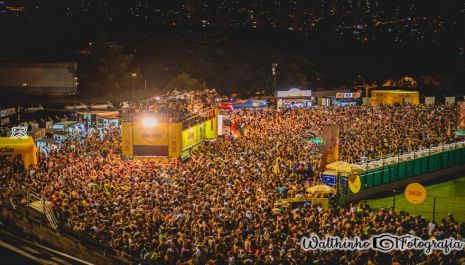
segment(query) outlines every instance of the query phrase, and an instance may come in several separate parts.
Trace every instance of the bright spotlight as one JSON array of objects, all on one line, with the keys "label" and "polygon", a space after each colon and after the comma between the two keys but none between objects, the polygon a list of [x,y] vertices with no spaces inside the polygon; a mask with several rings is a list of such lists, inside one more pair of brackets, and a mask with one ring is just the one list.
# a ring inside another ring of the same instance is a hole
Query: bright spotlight
[{"label": "bright spotlight", "polygon": [[142,125],[147,128],[152,128],[156,126],[157,124],[157,120],[155,118],[151,117],[146,117],[142,119]]}]

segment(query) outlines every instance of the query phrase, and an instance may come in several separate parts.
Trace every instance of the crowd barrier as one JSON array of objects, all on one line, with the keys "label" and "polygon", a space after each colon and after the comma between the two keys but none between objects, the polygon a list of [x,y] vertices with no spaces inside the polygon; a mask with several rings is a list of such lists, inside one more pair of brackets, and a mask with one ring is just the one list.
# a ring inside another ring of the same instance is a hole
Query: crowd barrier
[{"label": "crowd barrier", "polygon": [[462,165],[465,165],[465,142],[460,142],[441,146],[428,149],[413,153],[401,155],[380,160],[363,163],[359,164],[366,170],[359,175],[362,183],[362,189],[375,187],[392,183],[397,181],[431,173],[437,171]]}]

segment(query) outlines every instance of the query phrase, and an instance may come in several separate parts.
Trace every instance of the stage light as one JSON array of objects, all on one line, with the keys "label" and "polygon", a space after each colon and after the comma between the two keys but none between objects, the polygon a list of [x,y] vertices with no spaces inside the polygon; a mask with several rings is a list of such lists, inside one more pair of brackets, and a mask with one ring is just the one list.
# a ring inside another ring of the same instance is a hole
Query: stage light
[{"label": "stage light", "polygon": [[151,117],[146,117],[142,119],[142,125],[146,128],[152,128],[156,126],[158,122],[157,121],[155,118]]}]

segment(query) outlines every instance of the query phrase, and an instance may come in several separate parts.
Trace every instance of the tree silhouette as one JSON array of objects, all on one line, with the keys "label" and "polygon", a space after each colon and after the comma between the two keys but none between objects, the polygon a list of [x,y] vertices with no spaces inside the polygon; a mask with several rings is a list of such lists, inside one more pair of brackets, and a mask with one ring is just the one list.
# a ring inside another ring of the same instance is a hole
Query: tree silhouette
[{"label": "tree silhouette", "polygon": [[168,90],[202,90],[207,88],[205,82],[199,80],[191,77],[186,73],[181,73],[175,77],[167,84],[165,88]]},{"label": "tree silhouette", "polygon": [[130,65],[133,59],[133,55],[124,53],[124,47],[120,44],[112,42],[108,42],[103,39],[100,39],[95,42],[89,44],[87,51],[88,56],[84,62],[80,64],[79,71],[80,90],[88,95],[112,95],[121,93],[126,89],[132,88],[134,80],[134,77],[130,74],[136,70],[131,69]]}]

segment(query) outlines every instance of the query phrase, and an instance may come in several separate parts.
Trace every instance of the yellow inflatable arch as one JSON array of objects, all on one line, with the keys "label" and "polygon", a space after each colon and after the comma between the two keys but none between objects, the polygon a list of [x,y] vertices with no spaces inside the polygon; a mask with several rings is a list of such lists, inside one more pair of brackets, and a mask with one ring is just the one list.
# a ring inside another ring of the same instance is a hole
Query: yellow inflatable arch
[{"label": "yellow inflatable arch", "polygon": [[36,147],[33,138],[29,136],[27,139],[16,138],[4,137],[0,137],[0,155],[21,155],[22,157],[24,167],[27,169],[32,165],[37,165],[37,158]]}]

